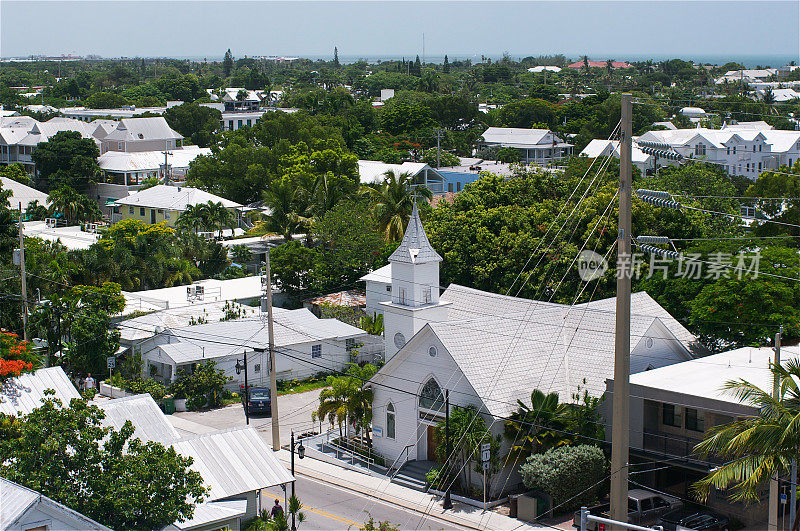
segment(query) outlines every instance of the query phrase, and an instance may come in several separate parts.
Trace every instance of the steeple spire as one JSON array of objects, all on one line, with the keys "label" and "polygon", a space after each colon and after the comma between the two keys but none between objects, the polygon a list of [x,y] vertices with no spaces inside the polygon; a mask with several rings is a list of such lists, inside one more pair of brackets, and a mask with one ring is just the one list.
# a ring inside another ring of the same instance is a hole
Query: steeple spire
[{"label": "steeple spire", "polygon": [[442,257],[433,249],[427,237],[420,219],[415,198],[411,215],[402,240],[400,245],[392,254],[389,258],[389,262],[396,262],[418,264],[443,261]]}]

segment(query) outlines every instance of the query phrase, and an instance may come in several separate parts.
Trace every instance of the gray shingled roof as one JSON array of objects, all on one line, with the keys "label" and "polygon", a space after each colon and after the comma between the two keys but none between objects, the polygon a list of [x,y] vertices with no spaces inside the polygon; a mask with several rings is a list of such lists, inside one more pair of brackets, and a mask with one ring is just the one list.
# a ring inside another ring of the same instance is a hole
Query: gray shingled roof
[{"label": "gray shingled roof", "polygon": [[109,133],[103,140],[126,141],[160,140],[177,139],[183,139],[182,135],[171,129],[163,117],[149,117],[145,118],[129,118],[120,120],[119,124],[116,129]]},{"label": "gray shingled roof", "polygon": [[412,214],[410,218],[400,245],[392,254],[389,258],[389,262],[396,262],[420,264],[434,262],[441,262],[443,259],[433,248],[430,243],[425,232],[415,203],[413,207]]}]

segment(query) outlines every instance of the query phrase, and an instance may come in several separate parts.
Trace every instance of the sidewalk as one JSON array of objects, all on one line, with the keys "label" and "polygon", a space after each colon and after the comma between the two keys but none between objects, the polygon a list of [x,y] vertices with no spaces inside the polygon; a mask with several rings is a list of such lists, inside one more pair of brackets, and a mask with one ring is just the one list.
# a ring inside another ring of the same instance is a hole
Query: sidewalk
[{"label": "sidewalk", "polygon": [[[295,473],[303,475],[363,494],[368,497],[376,498],[412,511],[429,514],[439,519],[460,526],[472,529],[514,530],[542,529],[546,526],[536,526],[490,511],[485,512],[478,508],[453,501],[453,509],[446,511],[442,508],[440,497],[410,489],[390,482],[387,478],[379,478],[311,458],[300,459],[295,458]],[[281,450],[276,454],[280,461],[290,467],[290,454],[288,450]]]}]

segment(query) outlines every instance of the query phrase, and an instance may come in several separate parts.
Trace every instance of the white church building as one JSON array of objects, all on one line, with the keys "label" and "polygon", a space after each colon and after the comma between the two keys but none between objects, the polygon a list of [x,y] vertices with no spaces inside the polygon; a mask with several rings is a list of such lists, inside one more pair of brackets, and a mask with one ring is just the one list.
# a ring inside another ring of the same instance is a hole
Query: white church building
[{"label": "white church building", "polygon": [[[389,258],[390,265],[366,276],[368,305],[384,314],[386,363],[366,385],[373,388],[373,448],[397,469],[411,461],[436,461],[434,428],[445,418],[444,390],[449,391],[451,406],[477,406],[494,437],[503,433],[505,418],[518,409],[517,399],[528,402],[533,389],[558,393],[562,401],[569,401],[573,394],[586,390],[595,397],[604,394],[606,378],[613,378],[615,298],[571,306],[500,295],[452,284],[440,294],[439,265],[442,259],[429,243],[415,206],[400,247]],[[697,339],[645,292],[633,293],[631,304],[631,373],[635,373],[692,359]],[[490,493],[514,487],[519,480],[513,463],[491,476]],[[505,455],[511,441],[501,437],[501,455]]]}]

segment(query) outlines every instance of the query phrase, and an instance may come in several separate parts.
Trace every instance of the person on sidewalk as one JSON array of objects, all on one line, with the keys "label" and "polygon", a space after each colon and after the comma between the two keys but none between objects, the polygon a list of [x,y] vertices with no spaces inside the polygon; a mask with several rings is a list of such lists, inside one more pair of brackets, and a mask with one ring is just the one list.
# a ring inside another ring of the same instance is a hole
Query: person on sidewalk
[{"label": "person on sidewalk", "polygon": [[283,514],[283,509],[279,503],[279,502],[276,498],[275,503],[275,504],[272,508],[271,513],[271,517],[274,519]]},{"label": "person on sidewalk", "polygon": [[89,372],[84,383],[84,386],[86,390],[94,389],[95,387],[95,381],[92,377],[90,373]]}]

